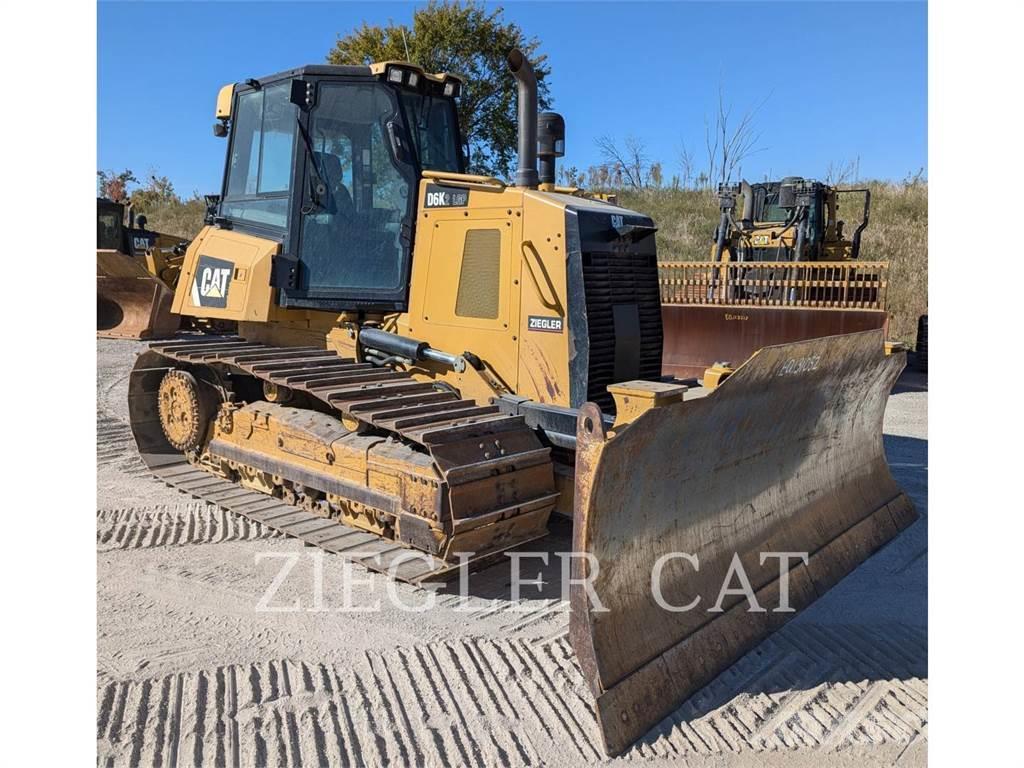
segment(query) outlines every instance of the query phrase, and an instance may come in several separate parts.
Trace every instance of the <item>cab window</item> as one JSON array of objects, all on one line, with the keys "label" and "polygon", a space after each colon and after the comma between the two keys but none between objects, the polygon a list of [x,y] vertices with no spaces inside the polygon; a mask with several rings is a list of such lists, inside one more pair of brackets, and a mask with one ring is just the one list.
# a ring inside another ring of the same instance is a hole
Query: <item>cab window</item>
[{"label": "cab window", "polygon": [[404,131],[394,90],[377,83],[322,82],[319,87],[316,105],[309,118],[306,176],[314,193],[304,189],[299,255],[301,265],[298,289],[310,297],[339,297],[364,298],[405,291],[408,245],[402,242],[402,223],[410,217],[412,169],[394,156],[389,134]]},{"label": "cab window", "polygon": [[457,117],[454,103],[451,99],[416,93],[403,93],[401,99],[422,169],[455,172],[461,172],[461,148],[458,141]]},{"label": "cab window", "polygon": [[290,83],[284,83],[244,93],[239,96],[233,119],[234,126],[226,185],[221,214],[230,219],[282,229],[287,225],[289,189],[291,180],[297,109],[290,101]]},{"label": "cab window", "polygon": [[121,250],[123,246],[122,221],[122,214],[120,209],[111,209],[105,210],[99,209],[97,221],[98,226],[97,239],[97,249]]}]

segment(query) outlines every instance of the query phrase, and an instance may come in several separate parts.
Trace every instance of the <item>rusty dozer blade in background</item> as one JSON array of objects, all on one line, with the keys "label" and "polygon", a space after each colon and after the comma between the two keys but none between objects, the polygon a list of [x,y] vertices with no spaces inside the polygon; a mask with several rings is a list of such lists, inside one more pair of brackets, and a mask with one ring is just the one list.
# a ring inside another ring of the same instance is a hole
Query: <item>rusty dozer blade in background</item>
[{"label": "rusty dozer blade in background", "polygon": [[[788,584],[788,604],[797,611],[816,599],[916,518],[916,512],[891,475],[883,452],[883,415],[890,390],[905,363],[905,352],[886,354],[882,331],[869,331],[763,348],[709,394],[647,411],[622,429],[607,432],[594,405],[587,403],[578,416],[574,550],[590,557],[574,557],[574,579],[587,579],[607,612],[597,611],[583,583],[571,585],[570,639],[597,702],[596,711],[608,753],[619,753],[794,614],[780,611],[780,591]],[[740,577],[729,569],[736,553],[763,612],[748,612],[748,600],[738,592]],[[658,605],[652,587],[652,574],[657,575],[664,604],[679,607],[700,600],[692,610],[671,613]],[[780,577],[780,557],[760,553],[807,553],[807,564],[788,558],[785,578]],[[713,612],[724,584],[733,590]]]},{"label": "rusty dozer blade in background", "polygon": [[179,328],[180,316],[171,313],[173,293],[163,282],[149,273],[141,260],[112,250],[97,250],[97,335],[102,337],[144,339],[158,339],[173,336]]}]

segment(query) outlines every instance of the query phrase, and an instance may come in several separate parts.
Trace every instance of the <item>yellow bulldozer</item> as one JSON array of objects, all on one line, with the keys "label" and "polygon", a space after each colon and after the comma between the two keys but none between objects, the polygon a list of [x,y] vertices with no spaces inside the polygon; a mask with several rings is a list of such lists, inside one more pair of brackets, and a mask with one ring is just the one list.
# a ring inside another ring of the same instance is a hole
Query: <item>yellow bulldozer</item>
[{"label": "yellow bulldozer", "polygon": [[[712,260],[771,262],[837,261],[859,258],[862,232],[869,226],[871,190],[864,188],[841,189],[821,182],[792,175],[775,182],[726,184],[719,187],[720,221],[712,248]],[[839,217],[841,209],[855,208],[856,219],[849,222]],[[743,201],[740,216],[736,218],[737,196]]]},{"label": "yellow bulldozer", "polygon": [[[211,221],[188,246],[171,308],[183,316],[237,321],[238,334],[154,343],[139,356],[128,381],[131,427],[141,455],[156,477],[188,493],[409,583],[421,584],[481,568],[545,534],[552,513],[573,516],[569,637],[592,693],[607,752],[617,754],[793,614],[821,594],[915,519],[915,511],[890,474],[882,448],[882,419],[888,393],[906,361],[876,330],[760,349],[714,389],[662,377],[662,325],[654,223],[648,216],[555,185],[555,161],[565,152],[564,120],[538,111],[534,70],[520,51],[510,52],[507,65],[518,86],[518,166],[513,183],[467,172],[457,113],[461,78],[394,61],[362,66],[311,65],[223,87],[217,98],[215,133],[228,139],[223,193]],[[721,585],[740,568],[751,591],[749,600]]]},{"label": "yellow bulldozer", "polygon": [[156,339],[172,336],[179,328],[180,317],[172,314],[170,308],[184,252],[184,239],[148,230],[145,216],[136,214],[131,205],[97,197],[97,336],[117,338]]},{"label": "yellow bulldozer", "polygon": [[[713,237],[709,261],[664,262],[660,265],[665,336],[663,373],[674,376],[702,378],[708,369],[729,370],[761,347],[825,336],[877,329],[887,332],[889,317],[886,306],[889,264],[860,261],[861,237],[870,220],[870,189],[842,189],[794,175],[773,182],[724,184],[719,187],[720,220]],[[737,199],[743,204],[737,213]]]}]

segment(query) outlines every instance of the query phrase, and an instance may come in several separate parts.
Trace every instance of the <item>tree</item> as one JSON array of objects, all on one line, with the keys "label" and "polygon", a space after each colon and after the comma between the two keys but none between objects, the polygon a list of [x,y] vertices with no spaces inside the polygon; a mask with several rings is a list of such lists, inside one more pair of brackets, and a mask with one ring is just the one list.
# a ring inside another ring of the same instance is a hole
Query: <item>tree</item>
[{"label": "tree", "polygon": [[679,155],[679,165],[681,172],[681,187],[687,189],[691,187],[691,182],[694,181],[696,163],[693,155],[684,141],[680,146]]},{"label": "tree", "polygon": [[764,149],[755,145],[760,141],[761,133],[755,129],[754,120],[756,113],[772,94],[752,109],[742,114],[737,121],[732,122],[732,105],[726,107],[722,89],[720,86],[717,111],[714,117],[714,127],[705,117],[705,140],[708,162],[706,176],[708,185],[715,183],[724,184],[733,180],[733,174],[740,171],[743,160],[752,154]]},{"label": "tree", "polygon": [[612,177],[619,187],[623,183],[636,190],[649,186],[653,181],[657,187],[661,182],[661,167],[659,163],[652,164],[646,152],[646,146],[641,140],[633,136],[627,137],[622,147],[610,136],[602,136],[596,140],[597,147],[610,171]]},{"label": "tree", "polygon": [[570,166],[560,165],[558,168],[558,177],[562,184],[572,187],[584,187],[585,174],[575,166]]},{"label": "tree", "polygon": [[101,170],[97,172],[98,190],[98,195],[106,198],[115,202],[125,202],[128,197],[128,185],[139,182],[131,170],[127,169],[116,173],[112,170]]},{"label": "tree", "polygon": [[154,210],[161,207],[178,204],[182,202],[174,189],[172,182],[165,176],[158,176],[151,174],[145,186],[134,191],[131,196],[132,204],[142,211]]},{"label": "tree", "polygon": [[501,7],[490,10],[481,2],[451,3],[432,0],[425,7],[414,10],[411,27],[391,22],[384,26],[366,24],[339,39],[326,58],[332,64],[364,64],[388,60],[408,60],[431,72],[448,72],[462,76],[465,82],[459,106],[461,131],[471,150],[471,171],[509,178],[515,166],[517,130],[516,109],[516,81],[508,71],[505,58],[512,48],[520,48],[533,65],[538,81],[538,99],[541,110],[550,108],[549,88],[545,80],[550,71],[537,38],[528,38],[517,24],[504,21]]},{"label": "tree", "polygon": [[860,160],[859,156],[853,160],[840,163],[830,162],[828,165],[825,176],[825,182],[832,186],[853,183],[859,180],[859,166]]}]

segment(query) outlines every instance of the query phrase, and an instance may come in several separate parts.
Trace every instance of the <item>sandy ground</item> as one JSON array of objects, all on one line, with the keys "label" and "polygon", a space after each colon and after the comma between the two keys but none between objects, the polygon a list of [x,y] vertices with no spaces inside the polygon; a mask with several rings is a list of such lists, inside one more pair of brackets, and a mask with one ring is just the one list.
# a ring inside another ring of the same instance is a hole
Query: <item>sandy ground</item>
[{"label": "sandy ground", "polygon": [[[566,638],[567,607],[548,592],[515,607],[508,599],[508,569],[496,568],[476,580],[467,603],[454,594],[435,594],[435,611],[405,612],[389,604],[389,590],[412,606],[432,596],[353,567],[209,505],[197,502],[150,478],[134,452],[125,405],[128,372],[141,343],[100,340],[98,344],[97,396],[98,462],[97,537],[97,742],[100,765],[589,765],[610,762],[704,766],[802,766],[925,765],[927,737],[927,379],[906,373],[888,402],[885,445],[894,474],[916,503],[923,517],[817,603],[729,669],[614,762],[604,759],[588,693]],[[368,581],[353,586],[348,606],[383,605],[381,612],[345,612],[344,577]],[[287,562],[293,565],[263,612],[257,606]],[[558,526],[547,547],[565,546],[569,526]],[[321,567],[324,590],[320,604],[312,586]]]}]

